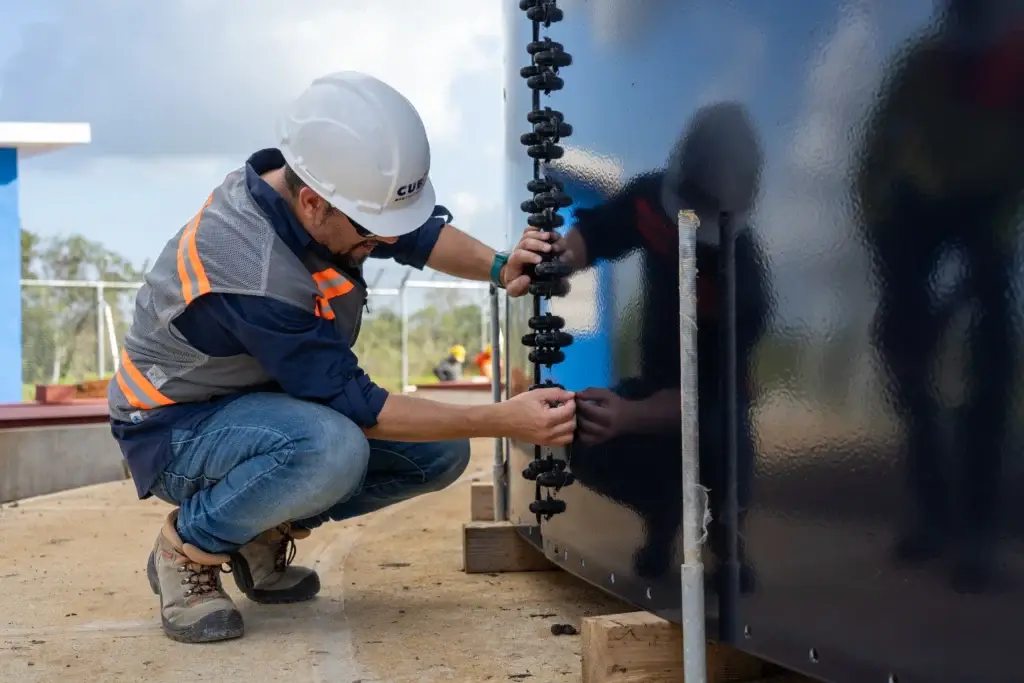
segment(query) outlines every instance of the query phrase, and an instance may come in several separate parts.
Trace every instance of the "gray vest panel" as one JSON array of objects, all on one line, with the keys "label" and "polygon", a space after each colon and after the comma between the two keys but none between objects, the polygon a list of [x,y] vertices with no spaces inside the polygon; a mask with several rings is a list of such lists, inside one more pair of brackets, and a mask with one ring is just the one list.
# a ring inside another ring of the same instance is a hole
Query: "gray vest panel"
[{"label": "gray vest panel", "polygon": [[269,297],[332,320],[343,339],[355,344],[367,295],[364,286],[315,254],[300,259],[278,237],[270,221],[253,200],[246,186],[244,168],[228,174],[223,184],[214,190],[203,209],[166,244],[137,295],[134,320],[125,339],[118,370],[107,394],[112,418],[138,423],[164,406],[179,403],[205,401],[272,381],[256,359],[248,355],[209,357],[190,345],[171,324],[192,301],[207,293],[228,293]]}]

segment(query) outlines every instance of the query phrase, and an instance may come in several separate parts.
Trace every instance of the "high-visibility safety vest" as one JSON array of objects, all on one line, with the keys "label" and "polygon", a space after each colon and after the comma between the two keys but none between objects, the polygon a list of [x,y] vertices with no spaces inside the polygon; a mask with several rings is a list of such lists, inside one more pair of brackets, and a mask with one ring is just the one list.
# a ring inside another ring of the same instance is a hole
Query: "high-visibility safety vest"
[{"label": "high-visibility safety vest", "polygon": [[137,295],[134,319],[125,339],[118,370],[108,392],[110,415],[116,420],[138,423],[170,404],[206,401],[273,381],[256,359],[248,355],[211,358],[190,345],[171,324],[189,304],[207,293],[227,293],[268,297],[332,321],[343,338],[353,345],[357,339],[367,291],[357,278],[349,277],[310,249],[301,259],[279,238],[271,222],[249,194],[244,168],[233,171],[208,199],[203,208],[166,244]]}]

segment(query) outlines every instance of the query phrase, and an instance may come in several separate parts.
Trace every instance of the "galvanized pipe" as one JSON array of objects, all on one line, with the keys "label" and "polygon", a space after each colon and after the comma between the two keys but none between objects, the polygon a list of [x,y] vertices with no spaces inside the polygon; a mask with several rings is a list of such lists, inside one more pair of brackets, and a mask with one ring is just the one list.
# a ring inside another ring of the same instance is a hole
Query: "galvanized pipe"
[{"label": "galvanized pipe", "polygon": [[685,680],[689,683],[706,683],[706,649],[704,587],[704,568],[702,560],[702,548],[705,532],[706,495],[700,483],[698,423],[696,285],[696,235],[699,220],[693,211],[680,211],[677,218],[679,236],[678,249],[680,297],[679,301],[681,432],[682,439],[683,561],[681,568],[683,648]]},{"label": "galvanized pipe", "polygon": [[723,318],[720,330],[721,357],[724,367],[724,389],[720,398],[724,411],[723,430],[724,461],[723,474],[725,492],[724,503],[718,528],[725,536],[724,558],[719,558],[720,570],[723,579],[717,582],[719,609],[719,641],[736,644],[738,636],[738,613],[740,566],[738,552],[739,524],[738,481],[738,405],[737,312],[736,245],[734,223],[730,214],[723,212],[719,218],[721,241],[721,273],[724,304]]},{"label": "galvanized pipe", "polygon": [[112,307],[104,301],[103,310],[104,316],[106,323],[106,330],[108,337],[109,350],[113,365],[114,372],[118,371],[120,367],[120,359],[118,351],[118,343],[113,316]]},{"label": "galvanized pipe", "polygon": [[96,319],[97,369],[99,379],[103,379],[106,374],[106,358],[104,345],[105,309],[105,289],[102,283],[97,285],[95,292]]},{"label": "galvanized pipe", "polygon": [[[507,521],[507,491],[508,487],[506,462],[504,455],[504,437],[496,437],[494,447],[493,480],[493,497],[494,517],[495,521]],[[499,301],[498,290],[493,284],[490,288],[491,340],[492,356],[491,360],[492,372],[492,398],[495,403],[502,401],[501,388],[501,358]]]},{"label": "galvanized pipe", "polygon": [[400,391],[403,393],[407,391],[409,386],[408,345],[408,314],[407,291],[403,286],[399,293],[400,301],[401,339],[401,386]]}]

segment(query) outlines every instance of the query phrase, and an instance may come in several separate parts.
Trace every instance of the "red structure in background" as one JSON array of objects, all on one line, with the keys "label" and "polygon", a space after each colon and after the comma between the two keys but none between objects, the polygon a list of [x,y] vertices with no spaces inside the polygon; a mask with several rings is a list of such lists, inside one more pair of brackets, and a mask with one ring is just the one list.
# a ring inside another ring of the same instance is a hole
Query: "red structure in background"
[{"label": "red structure in background", "polygon": [[81,385],[36,385],[36,401],[17,403],[0,403],[0,429],[81,424],[98,424],[107,422],[109,416],[105,394],[105,382]]}]

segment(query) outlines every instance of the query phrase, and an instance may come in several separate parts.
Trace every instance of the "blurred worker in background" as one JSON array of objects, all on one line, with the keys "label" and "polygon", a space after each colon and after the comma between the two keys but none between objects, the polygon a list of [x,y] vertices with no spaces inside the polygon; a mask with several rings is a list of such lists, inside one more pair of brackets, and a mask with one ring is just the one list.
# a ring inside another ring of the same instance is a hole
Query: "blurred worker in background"
[{"label": "blurred worker in background", "polygon": [[491,379],[492,377],[492,367],[491,367],[493,355],[492,344],[487,344],[484,348],[474,359],[474,363],[477,367],[481,376]]},{"label": "blurred worker in background", "polygon": [[167,243],[138,293],[133,323],[125,339],[119,370],[108,394],[112,428],[142,499],[153,495],[175,506],[160,530],[146,568],[150,586],[159,597],[164,632],[177,641],[196,643],[239,637],[244,632],[242,616],[222,587],[220,569],[228,565],[241,592],[256,603],[288,603],[312,599],[321,587],[314,570],[291,565],[295,543],[327,520],[344,520],[452,484],[468,465],[470,437],[507,437],[539,444],[569,444],[575,427],[573,393],[557,389],[528,392],[502,403],[479,406],[455,405],[388,393],[364,374],[353,351],[368,290],[360,266],[370,256],[502,286],[513,298],[527,293],[530,282],[525,266],[541,261],[525,238],[511,254],[499,253],[450,225],[452,215],[437,205],[429,176],[430,150],[421,118],[407,99],[384,82],[357,72],[340,72],[318,79],[293,102],[278,128],[278,147],[257,152],[215,188],[194,217]]},{"label": "blurred worker in background", "polygon": [[466,348],[460,344],[455,344],[449,349],[448,354],[433,370],[436,377],[441,381],[453,381],[462,378],[464,364],[466,359]]}]

